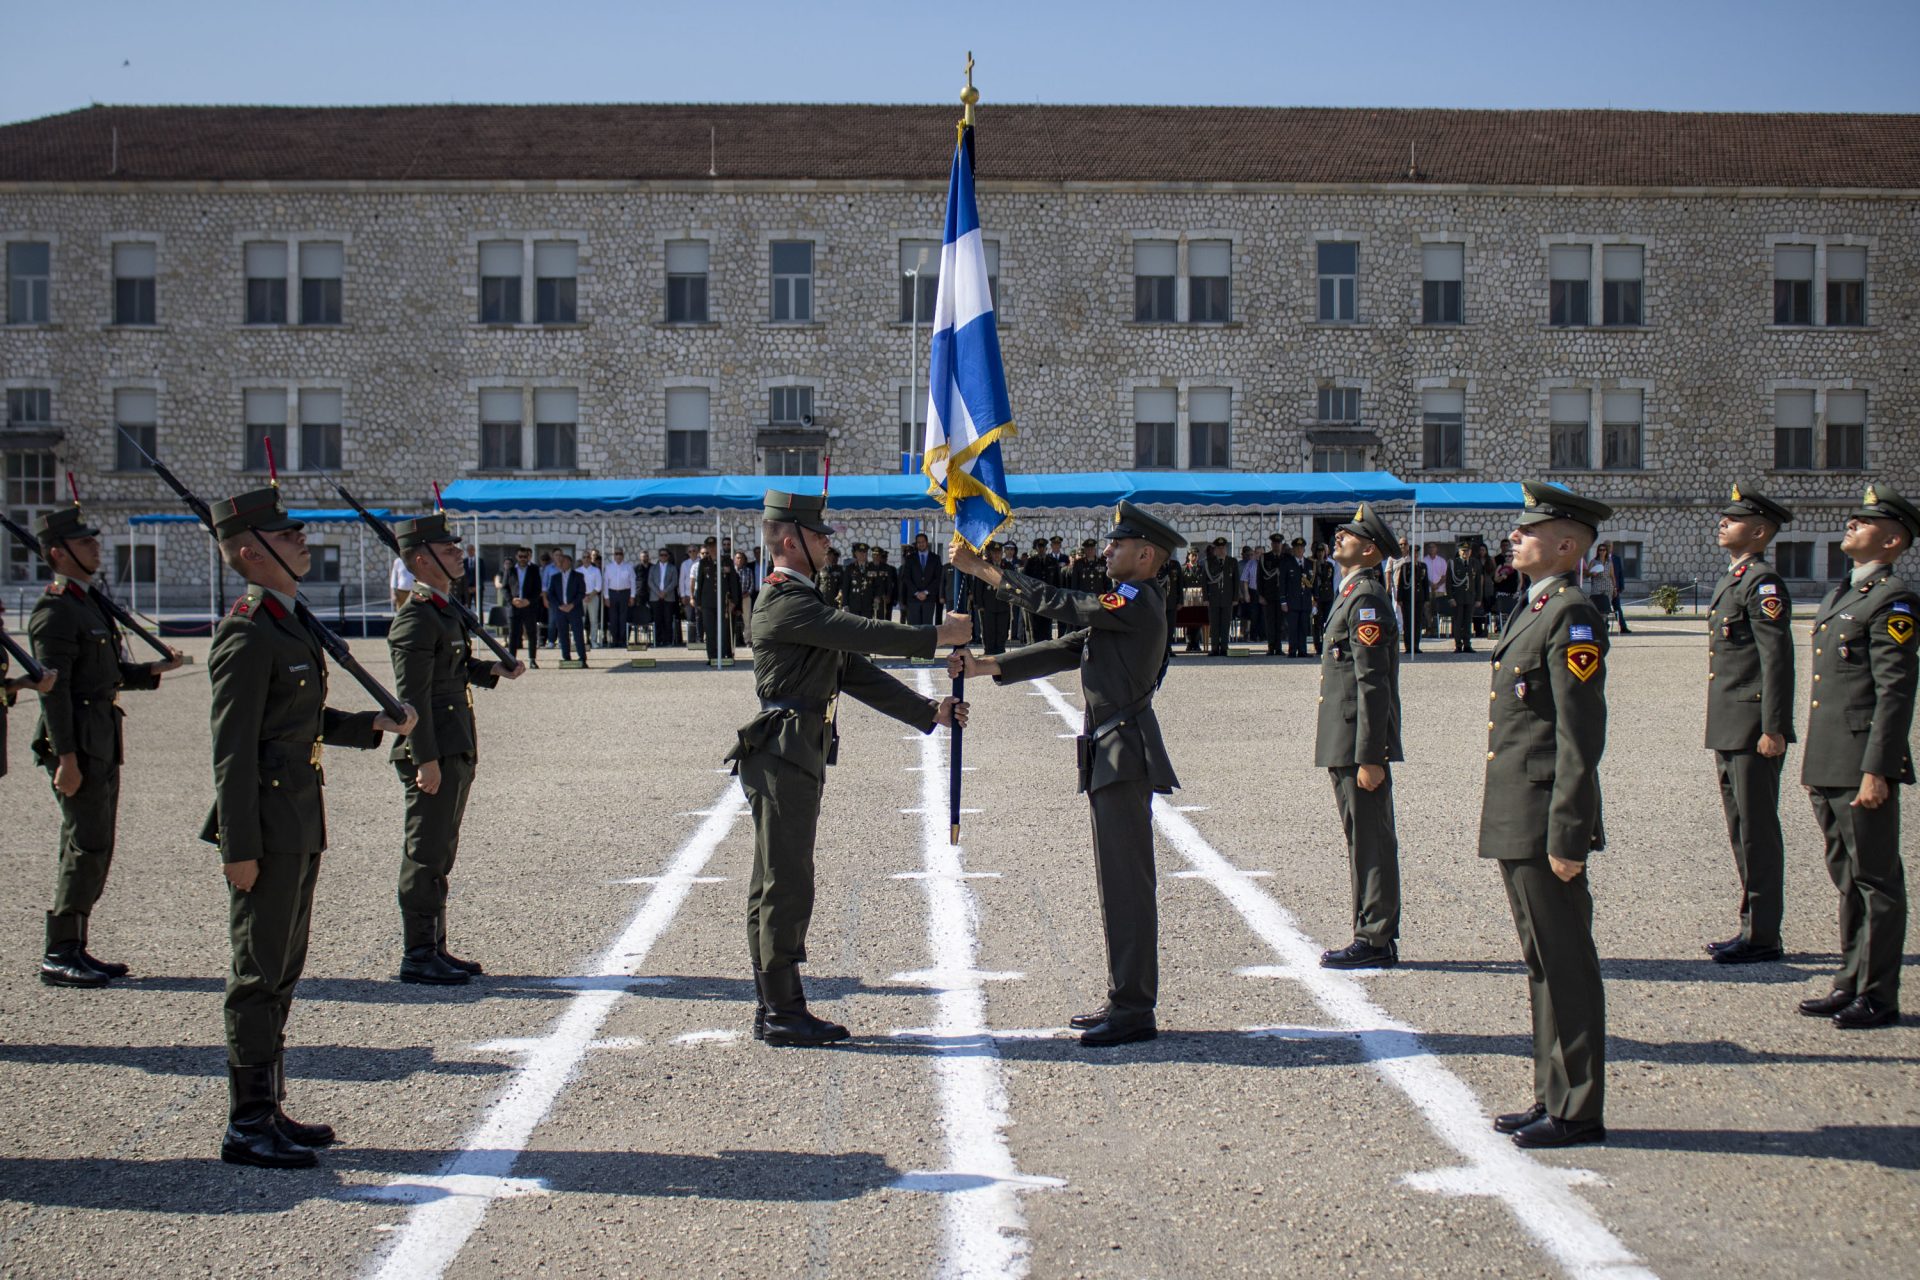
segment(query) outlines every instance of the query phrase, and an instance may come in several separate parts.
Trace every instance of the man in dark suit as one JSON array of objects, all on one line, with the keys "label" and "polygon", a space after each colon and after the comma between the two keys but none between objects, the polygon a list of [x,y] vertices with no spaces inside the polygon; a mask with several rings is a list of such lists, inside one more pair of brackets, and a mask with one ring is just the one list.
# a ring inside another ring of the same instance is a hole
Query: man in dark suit
[{"label": "man in dark suit", "polygon": [[540,568],[532,563],[530,547],[516,547],[514,563],[505,568],[500,584],[509,612],[509,654],[516,656],[523,636],[527,645],[529,666],[537,668],[540,618],[546,608],[545,595],[541,588]]},{"label": "man in dark suit", "polygon": [[906,553],[899,569],[900,595],[903,612],[902,620],[909,625],[933,625],[940,605],[939,592],[943,579],[941,558],[930,550],[928,537],[924,533],[916,536],[911,550]]},{"label": "man in dark suit", "polygon": [[680,643],[679,628],[679,566],[674,562],[670,549],[663,545],[648,572],[647,587],[652,617],[653,646],[661,649]]},{"label": "man in dark suit", "polygon": [[1848,518],[1840,550],[1852,563],[1851,572],[1820,605],[1813,619],[1813,686],[1802,776],[1825,841],[1828,870],[1838,892],[1842,965],[1827,996],[1800,1003],[1807,1016],[1829,1016],[1841,1029],[1869,1029],[1899,1022],[1898,994],[1908,908],[1899,829],[1899,785],[1915,783],[1910,737],[1920,676],[1920,596],[1892,571],[1896,561],[1920,536],[1920,510],[1888,486],[1873,483]]},{"label": "man in dark suit", "polygon": [[1261,555],[1257,569],[1256,588],[1260,606],[1267,656],[1278,656],[1282,654],[1287,631],[1285,610],[1288,597],[1286,582],[1292,564],[1283,534],[1275,533],[1269,536],[1269,550]]},{"label": "man in dark suit", "polygon": [[551,610],[552,629],[557,632],[561,659],[564,663],[572,658],[569,647],[570,640],[582,666],[586,665],[585,603],[586,581],[584,574],[575,567],[571,556],[562,550],[555,553],[556,572],[548,593],[548,599]]},{"label": "man in dark suit", "polygon": [[1493,1126],[1523,1147],[1558,1147],[1606,1141],[1603,1117],[1605,1057],[1604,987],[1592,931],[1593,902],[1585,863],[1605,842],[1598,771],[1606,740],[1606,620],[1575,583],[1577,571],[1612,508],[1557,486],[1532,481],[1524,484],[1525,506],[1510,537],[1514,564],[1532,583],[1526,602],[1495,646],[1479,855],[1498,860],[1529,977],[1534,1037],[1534,1103],[1528,1110],[1497,1116]]},{"label": "man in dark suit", "polygon": [[1729,569],[1716,586],[1710,604],[1705,746],[1713,751],[1728,832],[1742,886],[1739,933],[1726,941],[1706,944],[1718,964],[1741,964],[1782,959],[1784,850],[1778,811],[1780,778],[1787,744],[1795,740],[1791,710],[1795,680],[1791,598],[1780,574],[1765,560],[1766,548],[1793,512],[1775,501],[1736,485],[1718,523],[1718,541],[1730,557]]}]

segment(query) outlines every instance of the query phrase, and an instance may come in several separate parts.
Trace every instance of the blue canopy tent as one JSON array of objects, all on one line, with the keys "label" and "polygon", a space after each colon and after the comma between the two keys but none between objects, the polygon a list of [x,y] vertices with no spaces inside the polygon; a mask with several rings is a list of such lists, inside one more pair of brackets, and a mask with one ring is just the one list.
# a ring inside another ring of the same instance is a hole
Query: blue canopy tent
[{"label": "blue canopy tent", "polygon": [[[185,511],[134,514],[128,517],[130,545],[137,548],[136,527],[152,527],[154,539],[154,557],[156,569],[161,559],[161,537],[164,526],[183,524],[199,525],[198,517]],[[360,517],[351,509],[327,508],[323,509],[293,509],[288,512],[293,518],[308,524],[360,524]],[[216,624],[221,612],[219,593],[220,565],[216,548],[210,561],[208,584],[209,590],[210,618]],[[359,553],[361,572],[361,635],[369,635],[364,570],[364,526],[362,526]],[[138,575],[136,570],[131,586],[133,594],[132,607],[138,611]],[[392,520],[393,514],[389,509],[373,509],[372,514],[384,520]],[[153,616],[159,617],[159,589],[156,575]]]}]

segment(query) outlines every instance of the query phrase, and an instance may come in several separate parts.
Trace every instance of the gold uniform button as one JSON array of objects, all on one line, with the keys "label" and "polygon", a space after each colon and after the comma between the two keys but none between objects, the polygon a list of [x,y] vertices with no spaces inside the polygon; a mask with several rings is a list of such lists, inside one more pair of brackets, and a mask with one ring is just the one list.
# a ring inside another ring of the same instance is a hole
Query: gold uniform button
[{"label": "gold uniform button", "polygon": [[1489,721],[1487,726],[1491,731],[1495,726],[1495,722]]},{"label": "gold uniform button", "polygon": [[277,779],[275,779],[270,782],[271,787],[276,788],[280,787],[280,781]]},{"label": "gold uniform button", "polygon": [[1497,698],[1497,693],[1493,691],[1490,691],[1489,696],[1490,700],[1493,700]]},{"label": "gold uniform button", "polygon": [[1813,676],[1814,681],[1818,682],[1821,678],[1820,673],[1815,673]]},{"label": "gold uniform button", "polygon": [[1820,705],[1818,700],[1816,699],[1811,702],[1812,707],[1816,708]]},{"label": "gold uniform button", "polygon": [[1487,759],[1492,761],[1495,757],[1495,752],[1491,750],[1487,752]]},{"label": "gold uniform button", "polygon": [[297,681],[297,687],[304,687],[306,683],[304,678]]}]

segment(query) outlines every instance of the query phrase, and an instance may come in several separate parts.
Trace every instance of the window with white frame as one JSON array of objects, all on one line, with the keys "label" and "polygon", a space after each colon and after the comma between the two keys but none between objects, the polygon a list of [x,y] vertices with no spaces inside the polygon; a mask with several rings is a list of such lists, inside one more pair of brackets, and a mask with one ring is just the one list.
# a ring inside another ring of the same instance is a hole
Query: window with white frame
[{"label": "window with white frame", "polygon": [[1774,468],[1780,470],[1810,470],[1814,468],[1815,398],[1813,390],[1778,390],[1774,396]]},{"label": "window with white frame", "polygon": [[1422,245],[1422,323],[1430,325],[1460,324],[1464,322],[1463,299],[1464,265],[1464,244],[1441,243]]},{"label": "window with white frame", "polygon": [[244,469],[253,472],[268,472],[270,456],[275,467],[288,459],[286,444],[288,412],[288,394],[283,388],[247,388],[243,394],[245,444]]},{"label": "window with white frame", "polygon": [[813,414],[813,387],[804,385],[773,386],[769,391],[769,423],[775,426],[793,428],[811,425]]},{"label": "window with white frame", "polygon": [[287,243],[276,241],[256,241],[245,244],[243,252],[245,279],[245,323],[252,325],[282,325],[288,321],[287,297],[289,256]]},{"label": "window with white frame", "polygon": [[[924,240],[901,240],[899,247],[899,268],[901,273],[899,322],[904,323],[916,320],[924,325],[932,322],[937,299],[942,249],[940,241]],[[988,276],[989,298],[998,308],[999,245],[996,240],[983,238],[982,244]]]},{"label": "window with white frame", "polygon": [[1809,580],[1814,578],[1813,570],[1815,545],[1812,541],[1802,539],[1776,540],[1770,546],[1769,550],[1772,563],[1781,576],[1788,579]]},{"label": "window with white frame", "polygon": [[153,325],[157,323],[156,279],[157,275],[157,248],[155,244],[143,242],[120,242],[112,245],[113,290],[112,323],[116,325]]},{"label": "window with white frame", "polygon": [[1449,388],[1422,390],[1422,468],[1429,470],[1463,469],[1464,465],[1464,390]]},{"label": "window with white frame", "polygon": [[708,286],[710,246],[708,241],[699,239],[671,240],[666,245],[667,295],[666,319],[668,323],[709,323]]},{"label": "window with white frame", "polygon": [[1312,449],[1311,471],[1324,473],[1364,471],[1371,470],[1367,449],[1364,445],[1315,444]]},{"label": "window with white frame", "polygon": [[304,241],[299,244],[300,286],[300,324],[305,325],[340,325],[343,321],[344,245],[331,241]]},{"label": "window with white frame", "polygon": [[521,295],[524,252],[522,242],[517,240],[482,241],[478,247],[479,275],[479,322],[485,324],[519,324],[523,316]]},{"label": "window with white frame", "polygon": [[674,471],[704,470],[709,467],[710,408],[711,392],[702,387],[668,388],[666,395],[666,468]]},{"label": "window with white frame", "polygon": [[487,471],[519,470],[523,468],[522,426],[523,422],[523,394],[520,388],[484,388],[479,392],[480,415],[480,469]]},{"label": "window with white frame", "polygon": [[1815,271],[1815,247],[1811,245],[1780,245],[1774,249],[1774,325],[1813,325],[1813,290]]},{"label": "window with white frame", "polygon": [[143,449],[149,454],[157,454],[157,391],[147,388],[121,388],[114,391],[115,453],[115,470],[145,472],[147,464],[139,449]]},{"label": "window with white frame", "polygon": [[763,474],[770,476],[812,476],[820,474],[821,449],[801,446],[787,447],[776,446],[764,449]]},{"label": "window with white frame", "polygon": [[577,469],[578,393],[575,388],[538,388],[533,391],[535,462],[535,469],[545,471]]},{"label": "window with white frame", "polygon": [[1331,426],[1357,426],[1361,420],[1360,403],[1361,388],[1355,387],[1345,387],[1328,384],[1317,388],[1316,418],[1318,422]]},{"label": "window with white frame", "polygon": [[[4,503],[8,516],[24,527],[32,527],[44,512],[57,504],[57,463],[52,450],[10,450],[0,455],[4,460]],[[44,582],[51,578],[51,569],[17,540],[9,539],[4,563],[6,580],[12,582]]]},{"label": "window with white frame", "polygon": [[50,277],[51,247],[48,242],[21,240],[6,243],[7,303],[6,321],[14,325],[50,323]]},{"label": "window with white frame", "polygon": [[1867,251],[1864,247],[1848,246],[1832,246],[1827,249],[1826,324],[1830,326],[1860,326],[1866,323],[1865,302]]},{"label": "window with white frame", "polygon": [[1550,324],[1556,326],[1584,326],[1590,323],[1590,299],[1592,252],[1588,245],[1555,245],[1549,251],[1550,291]]},{"label": "window with white frame", "polygon": [[1225,470],[1231,468],[1231,411],[1232,391],[1227,388],[1192,388],[1189,393],[1188,467],[1197,470]]},{"label": "window with white frame", "polygon": [[1138,388],[1134,393],[1134,468],[1139,469],[1172,469],[1177,467],[1177,391],[1169,388]]},{"label": "window with white frame", "polygon": [[544,325],[577,324],[578,243],[570,240],[535,241],[532,246],[535,308],[534,323]]},{"label": "window with white frame", "polygon": [[1231,320],[1230,295],[1232,268],[1232,243],[1226,240],[1195,240],[1188,244],[1189,320],[1193,323],[1227,323]]},{"label": "window with white frame", "polygon": [[1602,248],[1602,324],[1608,326],[1638,326],[1643,324],[1643,250],[1638,246],[1621,246],[1610,245]]},{"label": "window with white frame", "polygon": [[342,470],[342,418],[343,394],[337,389],[302,388],[298,394],[300,428],[295,469],[309,472]]},{"label": "window with white frame", "polygon": [[51,398],[51,388],[8,388],[6,395],[6,425],[10,427],[30,427],[50,425],[52,421]]},{"label": "window with white frame", "polygon": [[901,474],[915,474],[920,471],[924,457],[925,417],[928,397],[924,388],[901,388],[899,419],[900,426],[899,449]]},{"label": "window with white frame", "polygon": [[1177,320],[1176,302],[1177,286],[1177,242],[1170,240],[1143,240],[1134,241],[1135,322],[1144,323],[1171,323]]},{"label": "window with white frame", "polygon": [[1317,320],[1323,323],[1352,323],[1357,319],[1356,299],[1358,244],[1353,242],[1327,241],[1316,244],[1316,259],[1318,282]]},{"label": "window with white frame", "polygon": [[1643,576],[1644,553],[1644,544],[1639,541],[1614,540],[1610,543],[1613,551],[1620,561],[1620,576],[1622,581],[1639,581]]},{"label": "window with white frame", "polygon": [[771,284],[770,318],[773,322],[800,323],[813,321],[814,265],[814,245],[812,241],[772,241],[769,251],[769,268]]},{"label": "window with white frame", "polygon": [[1556,470],[1585,470],[1591,468],[1591,391],[1582,389],[1554,389],[1549,393],[1550,427],[1550,468]]},{"label": "window with white frame", "polygon": [[156,583],[156,547],[151,543],[132,544],[121,542],[114,545],[113,583],[116,587],[132,585],[148,586]]},{"label": "window with white frame", "polygon": [[1644,393],[1638,389],[1607,390],[1602,394],[1601,447],[1601,465],[1604,470],[1638,470],[1643,464],[1644,410]]},{"label": "window with white frame", "polygon": [[303,581],[317,584],[336,585],[341,582],[341,548],[337,546],[310,543],[308,547],[311,557],[310,569]]},{"label": "window with white frame", "polygon": [[1827,393],[1826,402],[1824,470],[1862,470],[1865,464],[1864,449],[1866,424],[1867,396],[1865,391],[1832,390]]}]

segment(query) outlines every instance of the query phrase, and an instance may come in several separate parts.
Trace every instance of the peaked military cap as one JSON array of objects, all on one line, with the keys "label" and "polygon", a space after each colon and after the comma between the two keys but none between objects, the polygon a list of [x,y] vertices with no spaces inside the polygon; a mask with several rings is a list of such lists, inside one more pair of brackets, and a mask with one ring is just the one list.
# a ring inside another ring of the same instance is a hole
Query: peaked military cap
[{"label": "peaked military cap", "polygon": [[1216,536],[1212,541],[1210,545],[1214,547],[1226,548],[1230,546],[1228,538],[1224,536]]},{"label": "peaked military cap", "polygon": [[1920,539],[1920,510],[1890,486],[1876,483],[1868,485],[1864,492],[1860,507],[1850,513],[1850,518],[1863,518],[1895,520],[1906,528],[1911,538]]},{"label": "peaked military cap", "polygon": [[1564,488],[1544,482],[1531,481],[1523,483],[1524,511],[1515,523],[1524,526],[1560,519],[1568,519],[1584,525],[1597,533],[1600,523],[1614,515],[1612,508],[1603,502],[1577,494]]},{"label": "peaked military cap", "polygon": [[1794,517],[1791,510],[1780,503],[1761,494],[1745,489],[1736,482],[1731,487],[1729,503],[1719,513],[1724,516],[1737,517],[1760,517],[1780,526],[1790,523]]},{"label": "peaked military cap", "polygon": [[36,523],[36,534],[42,542],[52,539],[94,537],[99,536],[100,530],[88,523],[80,506],[77,502],[70,505],[57,507],[42,514]]},{"label": "peaked military cap", "polygon": [[277,487],[270,486],[238,495],[230,499],[212,504],[211,511],[215,524],[216,536],[223,539],[248,531],[265,533],[303,528],[303,523],[293,519],[281,505],[281,494]]},{"label": "peaked military cap", "polygon": [[445,512],[433,512],[427,514],[402,520],[395,527],[397,540],[402,551],[437,543],[457,543],[460,535],[448,528]]},{"label": "peaked military cap", "polygon": [[1109,532],[1109,539],[1134,538],[1143,539],[1169,553],[1187,544],[1185,537],[1169,524],[1126,501],[1121,501],[1116,508],[1113,527]]},{"label": "peaked military cap", "polygon": [[825,517],[826,495],[798,495],[769,489],[764,498],[763,520],[795,523],[802,528],[828,536],[833,532]]},{"label": "peaked military cap", "polygon": [[1369,504],[1363,502],[1357,507],[1353,519],[1342,524],[1339,528],[1373,542],[1384,557],[1396,554],[1398,547],[1398,540],[1389,525]]},{"label": "peaked military cap", "polygon": [[1043,537],[1037,537],[1033,539],[1031,549],[1037,551],[1044,550],[1048,544],[1047,539]]},{"label": "peaked military cap", "polygon": [[851,550],[856,553],[870,551],[869,545],[863,542],[856,542],[851,545]]},{"label": "peaked military cap", "polygon": [[1269,535],[1268,540],[1270,544],[1277,543],[1285,544],[1285,538],[1283,534],[1276,532]]}]

